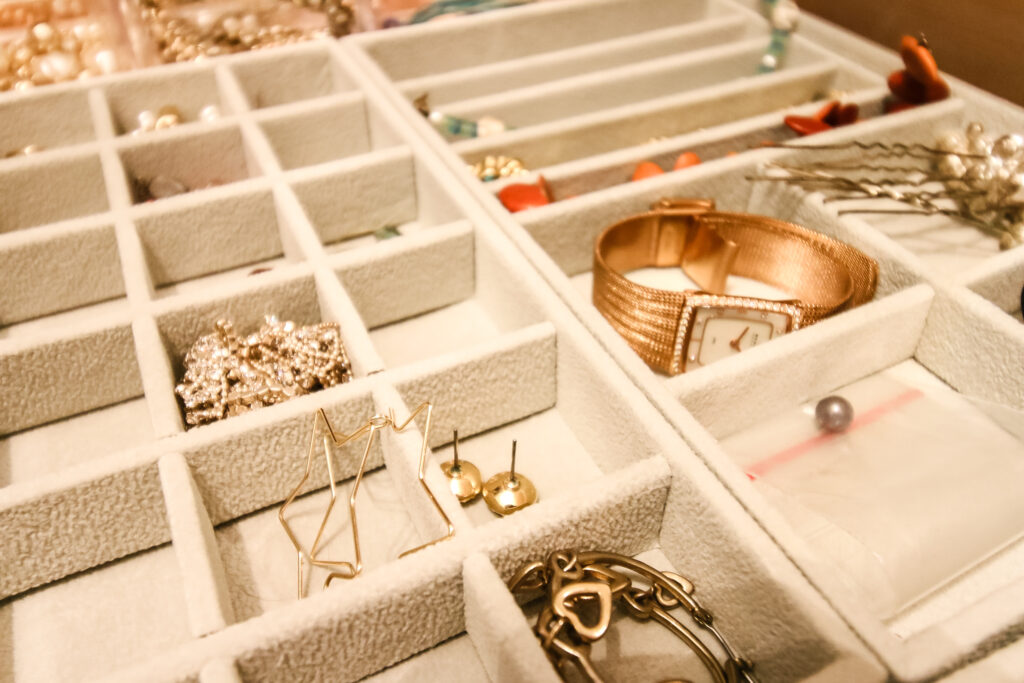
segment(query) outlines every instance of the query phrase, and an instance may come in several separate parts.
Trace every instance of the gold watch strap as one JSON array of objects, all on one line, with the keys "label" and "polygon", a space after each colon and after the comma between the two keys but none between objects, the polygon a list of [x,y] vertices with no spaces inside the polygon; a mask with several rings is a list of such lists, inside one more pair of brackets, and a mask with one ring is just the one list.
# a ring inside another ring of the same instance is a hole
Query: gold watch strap
[{"label": "gold watch strap", "polygon": [[713,200],[661,200],[652,211],[625,219],[605,229],[594,244],[593,303],[649,366],[670,375],[680,318],[688,296],[696,293],[661,290],[634,283],[623,275],[636,268],[678,266],[702,288],[701,293],[723,294],[728,274],[759,280],[794,295],[805,326],[840,311],[860,305],[873,297],[877,281],[877,263],[857,249],[797,225],[758,215],[715,211]]}]

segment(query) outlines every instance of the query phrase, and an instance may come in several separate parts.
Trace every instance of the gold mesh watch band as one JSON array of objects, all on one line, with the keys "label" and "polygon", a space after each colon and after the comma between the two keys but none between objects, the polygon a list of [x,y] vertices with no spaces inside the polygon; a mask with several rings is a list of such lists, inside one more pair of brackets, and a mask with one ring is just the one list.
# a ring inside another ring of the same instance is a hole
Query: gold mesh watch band
[{"label": "gold mesh watch band", "polygon": [[[662,200],[649,212],[628,218],[605,229],[596,241],[594,257],[593,304],[650,367],[673,375],[673,356],[686,329],[680,329],[680,319],[688,299],[697,294],[723,294],[729,274],[755,279],[793,294],[797,299],[787,302],[798,308],[803,326],[870,300],[876,290],[878,264],[859,250],[798,225],[758,215],[715,211],[712,200]],[[629,281],[623,274],[638,268],[678,266],[703,289],[683,292],[654,289]]]}]

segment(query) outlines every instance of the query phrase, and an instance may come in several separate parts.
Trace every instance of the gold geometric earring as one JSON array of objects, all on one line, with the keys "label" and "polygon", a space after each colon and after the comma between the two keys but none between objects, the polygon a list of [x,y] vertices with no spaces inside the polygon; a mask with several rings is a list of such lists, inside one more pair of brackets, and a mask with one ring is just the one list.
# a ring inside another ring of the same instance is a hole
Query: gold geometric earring
[{"label": "gold geometric earring", "polygon": [[458,450],[458,431],[453,429],[453,447],[454,453],[453,460],[442,463],[441,468],[444,475],[448,480],[450,491],[460,502],[464,504],[474,499],[482,490],[482,478],[478,468],[470,462],[465,460],[460,460]]},{"label": "gold geometric earring", "polygon": [[538,498],[536,489],[532,482],[524,475],[515,473],[516,450],[517,442],[513,439],[512,446],[512,457],[510,470],[495,475],[488,480],[484,486],[483,497],[490,510],[498,515],[505,516],[513,513],[536,502]]}]

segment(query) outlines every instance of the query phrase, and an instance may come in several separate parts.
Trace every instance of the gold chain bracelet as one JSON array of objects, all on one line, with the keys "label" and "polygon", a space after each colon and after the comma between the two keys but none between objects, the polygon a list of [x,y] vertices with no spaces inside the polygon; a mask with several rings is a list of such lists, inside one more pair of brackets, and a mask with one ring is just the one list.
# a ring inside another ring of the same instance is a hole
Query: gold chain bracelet
[{"label": "gold chain bracelet", "polygon": [[[612,607],[617,605],[633,618],[641,621],[654,620],[680,638],[699,658],[717,683],[756,683],[751,663],[738,656],[714,625],[712,614],[697,602],[693,583],[676,573],[660,571],[634,558],[610,552],[561,550],[551,553],[546,562],[537,561],[525,565],[508,581],[509,588],[515,594],[543,592],[546,599],[533,629],[562,678],[566,678],[565,667],[572,667],[583,680],[598,683],[603,681],[590,658],[590,646],[607,633],[611,619]],[[671,609],[682,606],[696,625],[711,636],[725,654],[725,661],[721,662],[698,636],[671,613]],[[583,611],[592,616],[597,605],[597,622],[590,616],[591,626],[584,623]],[[639,585],[632,575],[640,577]]]}]

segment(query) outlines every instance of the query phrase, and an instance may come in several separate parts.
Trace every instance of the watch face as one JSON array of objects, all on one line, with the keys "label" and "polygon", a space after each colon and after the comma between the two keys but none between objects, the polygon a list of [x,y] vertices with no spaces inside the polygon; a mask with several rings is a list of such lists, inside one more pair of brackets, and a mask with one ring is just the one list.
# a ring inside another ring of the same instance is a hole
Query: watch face
[{"label": "watch face", "polygon": [[673,374],[701,367],[720,359],[728,357],[798,328],[800,321],[800,309],[793,304],[746,298],[695,294],[688,297],[680,322],[673,364]]}]

